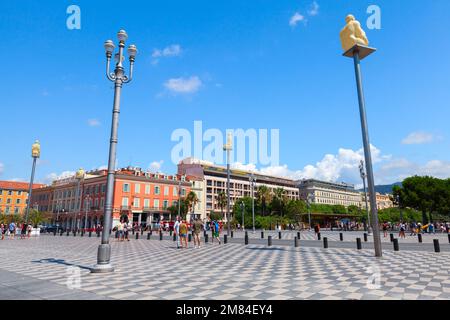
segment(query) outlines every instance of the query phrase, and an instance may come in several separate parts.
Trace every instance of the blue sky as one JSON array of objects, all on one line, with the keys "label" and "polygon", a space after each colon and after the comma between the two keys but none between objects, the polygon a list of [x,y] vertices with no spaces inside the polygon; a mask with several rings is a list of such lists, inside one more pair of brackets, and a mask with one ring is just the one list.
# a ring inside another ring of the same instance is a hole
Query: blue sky
[{"label": "blue sky", "polygon": [[[450,63],[447,54],[450,50],[450,4],[449,0],[381,1],[348,0],[286,1],[137,1],[131,4],[121,1],[4,1],[0,2],[0,25],[3,46],[0,55],[5,76],[1,89],[0,179],[28,180],[31,166],[30,147],[36,138],[42,142],[42,155],[36,173],[36,181],[45,182],[81,167],[93,169],[107,164],[113,92],[113,84],[106,79],[103,42],[108,39],[116,40],[116,32],[123,27],[129,34],[128,44],[135,43],[139,49],[133,82],[124,86],[119,127],[118,166],[131,165],[173,173],[177,166],[171,162],[171,151],[176,143],[170,140],[172,132],[179,128],[193,129],[194,121],[202,120],[204,129],[280,129],[280,165],[267,168],[245,163],[236,166],[258,168],[264,172],[296,178],[310,177],[359,183],[357,164],[362,155],[362,142],[352,60],[341,57],[339,34],[348,13],[353,13],[365,29],[371,45],[378,48],[377,53],[362,62],[371,142],[374,148],[376,182],[380,184],[398,181],[411,174],[429,174],[441,177],[450,177],[449,81]],[[381,8],[381,30],[368,30],[366,8],[373,3]],[[81,30],[69,30],[66,25],[68,5],[77,4],[81,10]],[[293,16],[303,16],[305,20],[289,24]]]}]

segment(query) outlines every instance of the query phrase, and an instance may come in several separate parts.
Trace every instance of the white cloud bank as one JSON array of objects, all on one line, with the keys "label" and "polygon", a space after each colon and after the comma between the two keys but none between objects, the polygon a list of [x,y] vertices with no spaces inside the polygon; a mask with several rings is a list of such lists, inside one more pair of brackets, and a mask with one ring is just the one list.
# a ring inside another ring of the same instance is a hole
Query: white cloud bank
[{"label": "white cloud bank", "polygon": [[290,19],[289,24],[291,27],[295,27],[298,23],[299,22],[304,21],[302,22],[306,22],[306,20],[304,16],[298,12],[295,12],[293,16]]},{"label": "white cloud bank", "polygon": [[152,59],[152,64],[156,64],[158,63],[160,58],[167,57],[176,57],[181,55],[182,53],[182,49],[180,45],[178,44],[173,44],[163,49],[154,49],[152,55],[153,61]]},{"label": "white cloud bank", "polygon": [[164,83],[164,87],[171,92],[177,94],[189,94],[194,93],[198,91],[202,85],[202,82],[198,76],[192,76],[189,78],[173,78],[168,80]]},{"label": "white cloud bank", "polygon": [[402,144],[410,145],[415,144],[423,144],[430,143],[434,141],[434,137],[431,133],[423,132],[412,132],[412,133],[402,140]]},{"label": "white cloud bank", "polygon": [[159,172],[162,166],[162,164],[165,162],[162,160],[158,161],[153,161],[149,166],[149,171],[154,173]]}]

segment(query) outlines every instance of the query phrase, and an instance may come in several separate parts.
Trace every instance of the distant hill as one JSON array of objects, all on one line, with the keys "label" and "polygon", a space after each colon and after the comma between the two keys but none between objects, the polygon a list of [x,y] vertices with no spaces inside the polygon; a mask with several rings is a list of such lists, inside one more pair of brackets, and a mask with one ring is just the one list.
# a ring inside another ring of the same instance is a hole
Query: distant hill
[{"label": "distant hill", "polygon": [[[381,194],[391,194],[392,192],[392,188],[397,185],[400,186],[402,186],[402,184],[401,182],[397,182],[389,185],[376,185],[375,187],[375,191]],[[358,190],[361,191],[363,191],[363,188],[362,188]]]}]

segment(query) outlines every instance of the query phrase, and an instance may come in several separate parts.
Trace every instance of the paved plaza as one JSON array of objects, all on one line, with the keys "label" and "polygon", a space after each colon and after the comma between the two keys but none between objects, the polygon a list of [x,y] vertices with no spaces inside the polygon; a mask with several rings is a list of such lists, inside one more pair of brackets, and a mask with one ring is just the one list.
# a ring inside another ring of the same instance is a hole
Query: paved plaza
[{"label": "paved plaza", "polygon": [[[196,249],[191,241],[189,249],[178,249],[168,235],[161,242],[155,233],[151,239],[132,239],[128,242],[111,241],[112,249],[111,261],[116,272],[107,274],[91,274],[88,268],[95,263],[99,238],[45,235],[25,240],[0,240],[0,280],[3,285],[0,291],[0,299],[152,299],[164,300],[193,299],[197,300],[212,299],[228,300],[317,299],[450,299],[450,253],[447,235],[424,235],[424,242],[419,249],[413,238],[399,241],[401,248],[411,241],[409,249],[394,252],[389,240],[383,240],[384,248],[383,257],[379,259],[373,257],[372,243],[365,243],[362,250],[357,250],[352,238],[363,234],[345,232],[345,242],[339,242],[339,233],[323,232],[330,240],[330,249],[320,248],[321,241],[314,240],[314,234],[304,231],[299,247],[295,248],[291,239],[293,232],[283,232],[284,240],[274,240],[271,247],[267,247],[267,239],[257,240],[257,234],[251,236],[250,245],[244,245],[241,232],[235,232],[234,237],[228,244],[204,243],[202,248]],[[442,252],[436,253],[429,249],[433,238],[440,238]]]}]

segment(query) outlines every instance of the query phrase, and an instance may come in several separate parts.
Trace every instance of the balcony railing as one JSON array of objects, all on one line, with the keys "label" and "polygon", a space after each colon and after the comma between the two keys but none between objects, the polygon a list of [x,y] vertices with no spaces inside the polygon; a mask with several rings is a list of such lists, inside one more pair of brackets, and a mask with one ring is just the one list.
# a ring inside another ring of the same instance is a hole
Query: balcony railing
[{"label": "balcony railing", "polygon": [[131,206],[121,206],[121,210],[131,210]]}]

